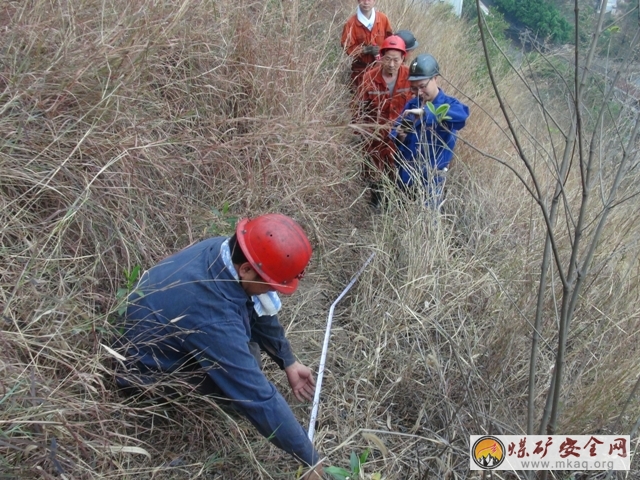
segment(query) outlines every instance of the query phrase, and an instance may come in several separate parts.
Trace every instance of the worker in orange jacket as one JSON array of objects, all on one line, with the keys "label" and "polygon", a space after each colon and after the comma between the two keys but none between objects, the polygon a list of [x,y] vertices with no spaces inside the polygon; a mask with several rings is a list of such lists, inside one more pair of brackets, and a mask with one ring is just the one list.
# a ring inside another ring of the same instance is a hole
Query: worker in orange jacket
[{"label": "worker in orange jacket", "polygon": [[375,0],[358,0],[358,6],[355,14],[348,19],[343,29],[341,39],[341,45],[352,60],[351,69],[351,77],[353,89],[357,91],[363,71],[375,61],[384,40],[391,35],[393,31],[389,20],[385,14],[374,9]]},{"label": "worker in orange jacket", "polygon": [[366,174],[371,183],[371,205],[376,211],[380,208],[382,198],[380,184],[375,181],[380,172],[391,174],[394,170],[394,157],[395,147],[393,142],[388,136],[392,126],[403,110],[405,105],[412,97],[409,80],[409,69],[403,62],[406,55],[406,48],[404,40],[399,36],[394,35],[385,39],[380,50],[380,62],[365,72],[358,92],[359,108],[359,122],[377,125],[365,145],[367,153],[375,170],[367,169]]}]

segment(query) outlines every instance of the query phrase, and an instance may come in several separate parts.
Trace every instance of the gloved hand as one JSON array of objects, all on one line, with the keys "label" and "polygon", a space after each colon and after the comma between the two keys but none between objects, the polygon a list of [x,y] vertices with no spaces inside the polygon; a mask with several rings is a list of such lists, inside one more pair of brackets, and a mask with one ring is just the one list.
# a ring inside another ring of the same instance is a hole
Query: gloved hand
[{"label": "gloved hand", "polygon": [[364,46],[362,49],[362,53],[365,54],[369,54],[375,56],[379,55],[380,47],[376,45],[367,45],[369,46]]},{"label": "gloved hand", "polygon": [[424,116],[425,112],[424,108],[415,108],[413,109],[408,109],[403,111],[402,114],[403,116],[408,115],[413,115],[419,117]]}]

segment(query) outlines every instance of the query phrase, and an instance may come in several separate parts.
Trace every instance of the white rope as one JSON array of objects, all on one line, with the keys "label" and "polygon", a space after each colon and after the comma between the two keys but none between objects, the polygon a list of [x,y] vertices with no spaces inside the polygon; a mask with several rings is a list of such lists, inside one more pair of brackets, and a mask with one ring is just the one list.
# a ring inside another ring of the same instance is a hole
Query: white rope
[{"label": "white rope", "polygon": [[375,256],[375,252],[373,252],[364,264],[351,280],[342,292],[336,299],[330,307],[328,317],[323,346],[317,378],[312,410],[309,424],[308,435],[309,440],[313,443],[316,422],[320,400],[321,389],[325,366],[326,358],[330,337],[331,328],[334,311],[336,305],[346,294],[354,284],[364,270]]}]

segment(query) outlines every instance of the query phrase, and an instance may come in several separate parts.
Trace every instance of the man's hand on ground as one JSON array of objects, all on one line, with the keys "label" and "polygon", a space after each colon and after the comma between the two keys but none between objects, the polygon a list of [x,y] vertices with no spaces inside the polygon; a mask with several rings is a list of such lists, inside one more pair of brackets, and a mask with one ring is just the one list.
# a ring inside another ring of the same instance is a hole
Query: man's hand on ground
[{"label": "man's hand on ground", "polygon": [[300,401],[308,400],[312,401],[315,390],[315,380],[312,371],[307,367],[297,361],[285,369],[289,383],[296,398]]}]

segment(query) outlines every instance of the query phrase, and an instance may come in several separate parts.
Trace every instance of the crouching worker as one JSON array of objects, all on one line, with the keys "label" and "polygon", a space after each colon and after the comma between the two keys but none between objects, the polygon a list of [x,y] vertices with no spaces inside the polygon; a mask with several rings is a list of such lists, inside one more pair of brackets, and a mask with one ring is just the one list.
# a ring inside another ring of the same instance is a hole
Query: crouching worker
[{"label": "crouching worker", "polygon": [[[193,245],[167,258],[143,274],[129,300],[126,316],[125,343],[124,349],[130,369],[117,379],[120,387],[130,387],[132,378],[152,379],[167,375],[185,379],[203,393],[227,400],[275,445],[309,466],[317,465],[319,456],[286,401],[261,371],[260,350],[265,351],[285,372],[294,395],[299,400],[312,400],[315,389],[315,381],[311,370],[297,361],[277,316],[281,303],[276,291],[288,295],[294,293],[312,254],[312,248],[302,228],[291,218],[278,214],[269,214],[240,221],[233,236],[212,238]],[[319,465],[304,478],[319,479],[323,469]]]},{"label": "crouching worker", "polygon": [[[465,126],[469,113],[469,108],[454,97],[446,95],[438,86],[439,66],[434,57],[428,54],[420,54],[409,65],[409,76],[410,88],[415,97],[406,104],[390,135],[395,141],[399,154],[396,158],[398,184],[403,189],[413,191],[418,186],[422,186],[429,197],[428,206],[438,210],[443,200],[445,174],[453,157],[453,152],[457,138],[457,132]],[[429,109],[428,102],[432,104],[435,111],[444,106],[447,113],[436,114]]]}]

